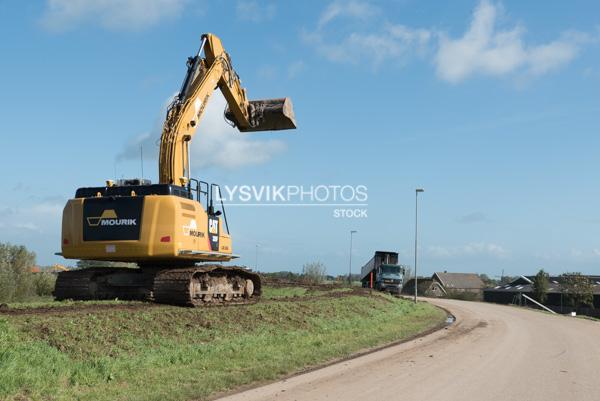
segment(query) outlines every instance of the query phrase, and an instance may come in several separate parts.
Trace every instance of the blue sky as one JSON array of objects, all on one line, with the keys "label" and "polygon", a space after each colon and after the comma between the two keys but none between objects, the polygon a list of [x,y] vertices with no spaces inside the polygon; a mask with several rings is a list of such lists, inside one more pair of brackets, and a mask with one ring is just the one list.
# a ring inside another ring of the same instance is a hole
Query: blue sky
[{"label": "blue sky", "polygon": [[319,259],[332,275],[348,272],[349,230],[359,230],[354,239],[353,263],[355,271],[378,249],[399,250],[402,263],[413,264],[414,218],[414,188],[424,186],[421,202],[420,271],[473,271],[492,275],[532,273],[541,267],[555,274],[570,270],[597,274],[600,261],[599,169],[600,6],[597,2],[381,1],[286,2],[264,1],[109,0],[0,2],[0,108],[3,122],[0,161],[4,188],[0,202],[0,241],[25,244],[36,252],[42,265],[64,261],[52,253],[59,251],[61,208],[77,187],[102,185],[106,178],[140,176],[139,145],[143,144],[145,175],[157,180],[156,145],[166,101],[177,91],[184,76],[186,58],[196,52],[202,32],[220,35],[251,98],[292,97],[299,127],[294,131],[239,134],[222,121],[223,98],[214,96],[193,143],[193,175],[223,185],[364,185],[369,189],[367,218],[334,218],[333,207],[229,207],[228,216],[240,263],[254,267],[256,244],[259,244],[259,270],[300,270],[303,263]]}]

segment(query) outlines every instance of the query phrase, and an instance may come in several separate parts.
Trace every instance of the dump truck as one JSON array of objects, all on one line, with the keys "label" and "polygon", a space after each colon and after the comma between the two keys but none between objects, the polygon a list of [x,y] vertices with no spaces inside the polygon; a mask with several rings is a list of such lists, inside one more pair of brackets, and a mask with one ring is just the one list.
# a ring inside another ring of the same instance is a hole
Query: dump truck
[{"label": "dump truck", "polygon": [[376,251],[374,255],[361,269],[361,279],[362,287],[367,288],[373,288],[382,291],[390,292],[395,294],[399,294],[402,288],[404,280],[405,267],[398,264],[398,252]]}]

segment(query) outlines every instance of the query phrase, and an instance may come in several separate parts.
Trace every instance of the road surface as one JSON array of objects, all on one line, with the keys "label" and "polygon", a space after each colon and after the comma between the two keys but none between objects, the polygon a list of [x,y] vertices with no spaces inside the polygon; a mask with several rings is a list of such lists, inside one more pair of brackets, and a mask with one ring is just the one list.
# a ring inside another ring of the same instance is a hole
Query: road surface
[{"label": "road surface", "polygon": [[419,339],[321,369],[227,397],[228,401],[274,400],[281,401],[357,400],[462,401],[549,401],[553,400],[600,401],[600,322],[549,314],[494,304],[448,300],[430,300],[435,304],[445,307],[456,316],[457,322],[448,328]]}]

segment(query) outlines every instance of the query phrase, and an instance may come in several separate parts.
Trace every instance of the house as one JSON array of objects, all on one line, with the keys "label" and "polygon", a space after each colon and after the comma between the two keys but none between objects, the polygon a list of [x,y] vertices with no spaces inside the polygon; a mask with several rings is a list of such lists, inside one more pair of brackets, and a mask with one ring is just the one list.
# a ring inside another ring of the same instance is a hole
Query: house
[{"label": "house", "polygon": [[474,273],[459,273],[437,272],[432,275],[432,283],[429,289],[429,296],[445,296],[459,292],[468,292],[480,295],[485,287],[484,283],[478,275]]},{"label": "house", "polygon": [[[453,297],[460,293],[473,293],[475,298],[481,297],[482,291],[485,285],[479,276],[474,273],[459,273],[437,272],[430,278],[418,278],[418,294],[423,296],[440,297]],[[402,290],[402,294],[407,295],[414,295],[414,279],[410,279],[405,284]]]}]

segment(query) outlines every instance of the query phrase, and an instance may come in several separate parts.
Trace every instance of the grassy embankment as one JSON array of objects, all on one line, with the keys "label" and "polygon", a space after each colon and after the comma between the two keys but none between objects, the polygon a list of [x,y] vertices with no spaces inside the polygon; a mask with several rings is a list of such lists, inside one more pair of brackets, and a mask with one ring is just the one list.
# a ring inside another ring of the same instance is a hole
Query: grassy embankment
[{"label": "grassy embankment", "polygon": [[[445,321],[445,312],[424,303],[417,304],[380,294],[369,295],[339,290],[332,292],[307,290],[303,288],[266,288],[263,302],[247,306],[199,308],[195,309],[120,302],[97,303],[92,306],[79,303],[55,303],[56,308],[42,314],[0,315],[0,400],[172,400],[203,399],[215,393],[253,382],[270,380],[336,358],[347,356],[361,349],[408,337]],[[10,305],[24,308],[28,305]]]}]

